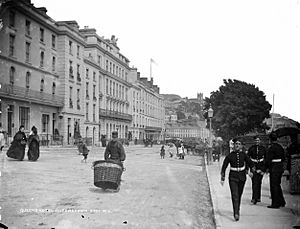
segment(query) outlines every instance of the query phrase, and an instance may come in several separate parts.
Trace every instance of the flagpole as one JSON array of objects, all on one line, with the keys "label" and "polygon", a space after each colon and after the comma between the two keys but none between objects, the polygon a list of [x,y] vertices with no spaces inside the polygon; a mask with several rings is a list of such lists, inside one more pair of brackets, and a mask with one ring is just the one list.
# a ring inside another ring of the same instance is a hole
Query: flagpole
[{"label": "flagpole", "polygon": [[150,80],[152,77],[152,59],[150,59]]}]

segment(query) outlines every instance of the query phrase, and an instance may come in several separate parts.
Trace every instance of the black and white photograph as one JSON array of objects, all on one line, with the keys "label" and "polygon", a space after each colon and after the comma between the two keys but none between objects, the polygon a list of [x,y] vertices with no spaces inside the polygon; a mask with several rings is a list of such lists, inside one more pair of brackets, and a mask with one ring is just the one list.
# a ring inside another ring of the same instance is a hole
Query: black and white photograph
[{"label": "black and white photograph", "polygon": [[0,229],[165,229],[300,229],[300,52],[300,0],[295,0],[125,0],[88,0],[84,1],[34,0],[0,0]]}]

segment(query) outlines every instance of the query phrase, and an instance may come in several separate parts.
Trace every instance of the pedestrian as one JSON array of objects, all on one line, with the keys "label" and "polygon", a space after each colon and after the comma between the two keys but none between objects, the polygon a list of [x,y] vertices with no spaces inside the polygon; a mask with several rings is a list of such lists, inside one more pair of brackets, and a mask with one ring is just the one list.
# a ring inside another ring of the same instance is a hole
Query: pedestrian
[{"label": "pedestrian", "polygon": [[286,203],[283,194],[281,186],[281,180],[283,172],[284,172],[283,163],[285,159],[284,149],[283,148],[277,141],[277,137],[276,133],[272,132],[271,132],[269,136],[271,143],[270,147],[267,149],[266,160],[266,168],[270,175],[270,187],[271,197],[272,201],[270,205],[266,207],[271,208],[277,209],[281,207],[284,207]]},{"label": "pedestrian", "polygon": [[168,147],[169,156],[171,159],[174,155],[173,150],[175,147],[176,146],[172,143],[169,143],[169,149]]},{"label": "pedestrian", "polygon": [[81,162],[85,162],[86,164],[87,158],[89,151],[87,147],[82,138],[79,138],[78,144],[78,148],[79,154],[83,155],[83,160],[82,158]]},{"label": "pedestrian", "polygon": [[5,138],[4,134],[5,132],[3,128],[2,129],[2,125],[0,122],[0,151],[2,151],[5,145]]},{"label": "pedestrian", "polygon": [[7,154],[8,157],[16,159],[21,161],[23,160],[25,155],[25,151],[27,140],[27,138],[24,131],[26,130],[22,124],[19,128],[19,130],[15,135],[11,144],[6,154]]},{"label": "pedestrian", "polygon": [[135,137],[134,142],[135,145],[137,145],[137,137]]},{"label": "pedestrian", "polygon": [[164,159],[165,155],[165,149],[163,144],[160,151],[161,160],[162,159]]},{"label": "pedestrian", "polygon": [[40,141],[39,137],[37,133],[37,129],[34,125],[31,130],[31,132],[28,139],[28,150],[27,152],[28,160],[32,161],[36,161],[39,157],[40,153],[39,145]]},{"label": "pedestrian", "polygon": [[119,164],[123,167],[123,162],[125,161],[126,157],[125,151],[123,146],[121,142],[118,139],[118,132],[114,131],[112,133],[112,140],[107,144],[104,155],[104,159],[106,160],[110,160],[114,161]]},{"label": "pedestrian", "polygon": [[253,172],[252,183],[252,197],[251,201],[254,205],[258,202],[261,202],[261,187],[263,176],[266,170],[265,167],[266,149],[265,147],[261,145],[261,141],[258,135],[254,137],[255,143],[255,144],[251,146],[248,150],[248,155],[253,163],[255,167],[255,171]]},{"label": "pedestrian", "polygon": [[179,160],[180,159],[182,159],[183,160],[185,155],[184,150],[184,146],[182,142],[180,146],[178,149]]},{"label": "pedestrian", "polygon": [[[249,167],[253,170],[253,163],[244,151],[242,151],[242,145],[241,141],[237,139],[233,139],[234,146],[233,151],[228,154],[225,158],[221,170],[221,185],[224,186],[225,176],[225,172],[228,165],[230,163],[229,183],[233,208],[233,215],[235,220],[238,221],[240,216],[240,209],[241,199],[244,187],[246,180],[246,173]],[[248,175],[252,176],[251,171]]]}]

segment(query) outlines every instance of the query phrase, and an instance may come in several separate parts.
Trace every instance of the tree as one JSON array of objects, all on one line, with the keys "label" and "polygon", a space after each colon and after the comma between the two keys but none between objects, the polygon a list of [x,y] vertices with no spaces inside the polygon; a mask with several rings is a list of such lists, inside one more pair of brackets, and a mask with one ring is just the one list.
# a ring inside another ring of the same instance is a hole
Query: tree
[{"label": "tree", "polygon": [[[252,84],[237,80],[225,79],[223,81],[225,85],[220,86],[219,90],[212,92],[210,98],[205,98],[205,108],[207,111],[211,103],[214,114],[212,120],[212,127],[218,136],[220,136],[226,141],[238,135],[242,135],[254,130],[261,131],[268,129],[267,125],[262,122],[270,116],[271,105],[266,100],[264,92],[260,91],[259,88]],[[207,113],[205,115],[207,119]]]}]

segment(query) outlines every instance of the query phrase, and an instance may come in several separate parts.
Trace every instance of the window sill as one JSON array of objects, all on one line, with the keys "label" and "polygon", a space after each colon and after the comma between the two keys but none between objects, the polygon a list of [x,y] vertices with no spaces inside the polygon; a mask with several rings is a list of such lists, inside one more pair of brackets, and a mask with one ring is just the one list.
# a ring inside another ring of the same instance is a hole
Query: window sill
[{"label": "window sill", "polygon": [[32,40],[32,36],[31,38],[30,34],[25,34],[25,38],[26,36],[27,38]]}]

